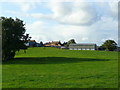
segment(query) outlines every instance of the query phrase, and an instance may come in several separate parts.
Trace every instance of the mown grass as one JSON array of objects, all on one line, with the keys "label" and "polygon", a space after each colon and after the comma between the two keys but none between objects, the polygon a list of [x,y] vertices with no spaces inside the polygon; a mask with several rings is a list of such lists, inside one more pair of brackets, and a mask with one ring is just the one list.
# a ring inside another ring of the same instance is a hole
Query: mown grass
[{"label": "mown grass", "polygon": [[117,88],[118,86],[118,53],[116,52],[102,51],[90,51],[64,50],[55,48],[45,47],[37,47],[33,48],[29,48],[25,54],[24,51],[17,52],[14,60],[3,62],[3,84],[2,82],[3,88]]}]

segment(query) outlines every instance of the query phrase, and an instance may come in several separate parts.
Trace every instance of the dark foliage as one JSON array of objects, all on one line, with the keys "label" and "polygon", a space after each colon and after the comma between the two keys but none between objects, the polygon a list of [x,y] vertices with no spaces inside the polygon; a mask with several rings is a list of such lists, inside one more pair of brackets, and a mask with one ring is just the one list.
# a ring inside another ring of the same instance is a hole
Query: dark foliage
[{"label": "dark foliage", "polygon": [[71,44],[76,44],[75,40],[73,39],[69,40],[68,42],[64,42],[63,45],[67,47]]},{"label": "dark foliage", "polygon": [[102,47],[104,47],[106,51],[115,51],[113,50],[117,49],[117,43],[113,40],[106,40],[102,45]]},{"label": "dark foliage", "polygon": [[24,35],[25,31],[26,31],[24,25],[25,27],[25,25],[22,20],[18,19],[19,18],[13,19],[11,17],[9,18],[1,17],[0,19],[2,22],[2,60],[9,60],[13,58],[14,58],[15,54],[15,52],[20,50],[21,49],[25,49],[23,50],[27,49],[27,48],[24,43],[28,42],[27,41],[27,39],[29,36],[28,34]]},{"label": "dark foliage", "polygon": [[41,40],[40,45],[41,47],[44,46],[43,42]]},{"label": "dark foliage", "polygon": [[99,45],[98,50],[104,50],[107,49],[103,46],[100,46]]}]

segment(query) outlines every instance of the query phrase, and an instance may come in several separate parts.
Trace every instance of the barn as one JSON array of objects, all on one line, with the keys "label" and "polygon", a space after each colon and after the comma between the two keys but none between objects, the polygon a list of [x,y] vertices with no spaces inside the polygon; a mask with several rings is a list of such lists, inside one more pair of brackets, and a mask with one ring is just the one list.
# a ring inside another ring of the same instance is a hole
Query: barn
[{"label": "barn", "polygon": [[97,45],[96,44],[86,43],[84,44],[70,44],[69,47],[70,50],[96,50],[97,49]]}]

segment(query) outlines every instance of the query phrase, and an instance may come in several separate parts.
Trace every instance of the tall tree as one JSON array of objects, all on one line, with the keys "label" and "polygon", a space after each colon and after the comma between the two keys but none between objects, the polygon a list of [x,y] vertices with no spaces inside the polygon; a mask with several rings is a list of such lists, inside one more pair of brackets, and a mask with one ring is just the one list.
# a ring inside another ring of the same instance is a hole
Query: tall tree
[{"label": "tall tree", "polygon": [[25,49],[23,50],[27,49],[27,48],[24,43],[26,42],[27,38],[23,38],[26,36],[24,34],[26,30],[25,27],[25,25],[22,20],[18,19],[19,18],[13,19],[11,17],[9,18],[2,17],[1,16],[0,21],[2,21],[2,60],[9,60],[13,58],[14,58],[15,54],[15,52],[20,50],[21,49]]},{"label": "tall tree", "polygon": [[41,47],[44,46],[43,42],[41,40],[40,45]]},{"label": "tall tree", "polygon": [[67,46],[69,46],[71,44],[76,44],[76,43],[74,39],[72,39],[68,41],[66,45]]},{"label": "tall tree", "polygon": [[67,42],[65,42],[61,45],[64,46],[68,45],[67,44]]},{"label": "tall tree", "polygon": [[113,40],[107,40],[102,44],[103,45],[101,46],[106,48],[106,50],[110,51],[114,51],[117,47],[117,43]]}]

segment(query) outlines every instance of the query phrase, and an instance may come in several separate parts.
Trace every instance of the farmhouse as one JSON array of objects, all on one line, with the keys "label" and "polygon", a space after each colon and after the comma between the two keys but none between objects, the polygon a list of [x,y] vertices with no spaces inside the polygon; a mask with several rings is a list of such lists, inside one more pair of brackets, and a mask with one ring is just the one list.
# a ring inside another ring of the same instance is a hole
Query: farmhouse
[{"label": "farmhouse", "polygon": [[91,44],[87,43],[85,44],[70,44],[69,47],[70,50],[96,50],[97,49],[97,45],[95,44]]},{"label": "farmhouse", "polygon": [[34,40],[28,40],[28,42],[24,44],[27,46],[30,47],[40,47],[40,44],[38,43]]},{"label": "farmhouse", "polygon": [[28,40],[28,42],[24,44],[27,46],[28,46],[32,47],[35,46],[36,42],[35,40]]},{"label": "farmhouse", "polygon": [[51,47],[57,46],[61,46],[61,42],[59,41],[54,41],[46,43],[45,42],[44,46]]}]

